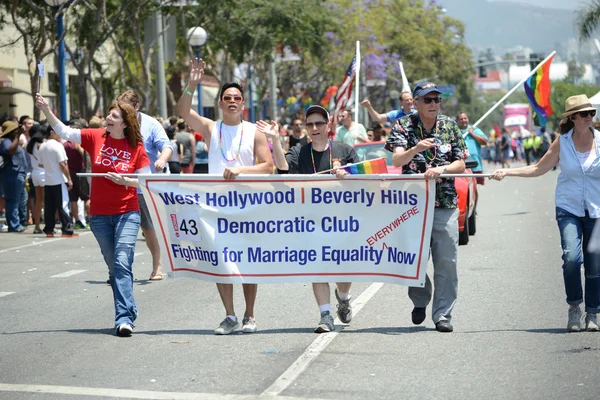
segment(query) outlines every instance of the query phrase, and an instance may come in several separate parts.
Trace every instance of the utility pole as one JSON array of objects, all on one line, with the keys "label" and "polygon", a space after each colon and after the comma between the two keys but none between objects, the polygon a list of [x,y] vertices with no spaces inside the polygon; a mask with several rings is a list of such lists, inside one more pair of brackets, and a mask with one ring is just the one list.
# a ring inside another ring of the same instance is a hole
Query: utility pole
[{"label": "utility pole", "polygon": [[275,50],[272,53],[272,59],[269,67],[270,73],[270,94],[271,116],[271,120],[276,121],[277,119],[277,89],[276,62],[275,60],[276,54]]},{"label": "utility pole", "polygon": [[157,101],[158,115],[165,119],[168,117],[167,112],[166,91],[166,87],[164,62],[164,41],[162,36],[163,34],[163,19],[160,10],[154,11],[155,28],[157,45],[156,58],[156,79]]}]

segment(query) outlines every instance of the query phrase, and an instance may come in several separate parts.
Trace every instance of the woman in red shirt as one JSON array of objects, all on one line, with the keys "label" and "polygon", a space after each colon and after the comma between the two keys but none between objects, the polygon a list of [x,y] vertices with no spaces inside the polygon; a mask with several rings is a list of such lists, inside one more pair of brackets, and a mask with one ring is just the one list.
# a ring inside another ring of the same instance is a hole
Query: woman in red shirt
[{"label": "woman in red shirt", "polygon": [[105,177],[92,177],[91,194],[90,227],[99,245],[105,261],[108,266],[115,307],[115,327],[117,335],[125,337],[132,334],[137,311],[133,295],[133,279],[132,266],[134,259],[135,246],[140,223],[139,205],[136,189],[139,185],[136,179],[124,177],[120,174],[150,173],[150,162],[144,148],[136,111],[131,105],[119,102],[111,104],[104,128],[88,129],[75,129],[65,126],[50,110],[47,102],[40,94],[36,94],[36,105],[45,115],[49,123],[57,134],[63,139],[80,144],[90,154],[92,163],[92,173],[106,173]]}]

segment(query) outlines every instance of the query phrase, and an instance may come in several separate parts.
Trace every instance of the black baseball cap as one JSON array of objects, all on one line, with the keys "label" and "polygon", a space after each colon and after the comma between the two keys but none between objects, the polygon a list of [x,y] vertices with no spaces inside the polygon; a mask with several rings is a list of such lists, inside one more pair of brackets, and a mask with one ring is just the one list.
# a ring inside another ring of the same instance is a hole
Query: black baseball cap
[{"label": "black baseball cap", "polygon": [[431,82],[425,82],[427,83],[422,83],[416,86],[413,91],[413,97],[421,97],[434,92],[440,94],[442,93],[438,88],[436,84]]},{"label": "black baseball cap", "polygon": [[305,114],[307,119],[310,115],[317,113],[321,115],[325,118],[326,122],[330,122],[330,117],[328,111],[323,107],[319,105],[312,105],[307,109]]}]

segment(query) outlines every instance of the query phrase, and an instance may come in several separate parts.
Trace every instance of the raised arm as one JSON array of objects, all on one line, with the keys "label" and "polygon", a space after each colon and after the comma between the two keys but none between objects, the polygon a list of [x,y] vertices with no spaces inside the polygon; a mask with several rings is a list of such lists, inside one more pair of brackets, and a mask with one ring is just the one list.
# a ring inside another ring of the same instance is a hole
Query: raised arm
[{"label": "raised arm", "polygon": [[198,84],[202,81],[204,74],[204,70],[205,64],[203,60],[194,59],[190,60],[189,75],[189,81],[178,103],[178,113],[193,130],[201,133],[207,140],[210,144],[210,137],[215,124],[214,121],[201,116],[196,112],[191,109],[194,92]]},{"label": "raised arm", "polygon": [[387,114],[381,114],[374,110],[369,100],[364,100],[360,103],[367,109],[369,115],[374,122],[384,123],[387,122],[388,118],[387,119]]},{"label": "raised arm", "polygon": [[68,127],[61,122],[54,114],[50,109],[48,104],[44,97],[37,92],[35,100],[35,106],[43,112],[48,122],[52,127],[55,132],[63,139],[70,141],[74,143],[81,144],[81,132],[79,129],[75,129]]}]

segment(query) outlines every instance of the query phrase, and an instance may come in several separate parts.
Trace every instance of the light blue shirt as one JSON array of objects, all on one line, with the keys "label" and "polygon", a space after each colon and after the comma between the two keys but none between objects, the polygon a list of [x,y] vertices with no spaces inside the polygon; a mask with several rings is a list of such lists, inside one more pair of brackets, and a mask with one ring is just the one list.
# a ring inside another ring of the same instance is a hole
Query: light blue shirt
[{"label": "light blue shirt", "polygon": [[403,111],[403,109],[397,109],[399,110],[394,110],[387,113],[386,114],[388,122],[393,123],[398,119],[407,115],[414,113],[414,109],[408,114]]},{"label": "light blue shirt", "polygon": [[150,166],[152,173],[157,173],[154,167],[154,164],[158,159],[162,150],[166,147],[173,149],[171,142],[166,133],[162,125],[155,118],[143,113],[139,113],[141,117],[140,128],[144,144],[144,147],[150,160]]},{"label": "light blue shirt", "polygon": [[[150,169],[152,174],[157,173],[154,166],[155,163],[158,159],[162,150],[166,147],[173,149],[172,144],[160,122],[154,118],[146,114],[140,112],[140,129],[145,149],[150,161]],[[168,166],[166,162],[165,165],[164,172],[169,173]],[[142,193],[139,188],[136,192]]]},{"label": "light blue shirt", "polygon": [[557,180],[557,184],[555,194],[555,205],[579,217],[584,217],[586,208],[591,218],[600,218],[600,132],[594,129],[594,143],[596,151],[596,158],[588,168],[584,170],[577,156],[576,150],[572,139],[573,129],[567,133],[560,135],[560,173]]},{"label": "light blue shirt", "polygon": [[[465,135],[472,126],[468,124],[468,127],[463,130],[461,129],[462,134],[470,155],[467,160],[474,160],[478,162],[478,166],[471,169],[474,172],[478,172],[483,171],[483,164],[481,154],[481,145],[469,134]],[[474,128],[474,134],[483,137],[487,139],[486,135],[478,128]]]}]

